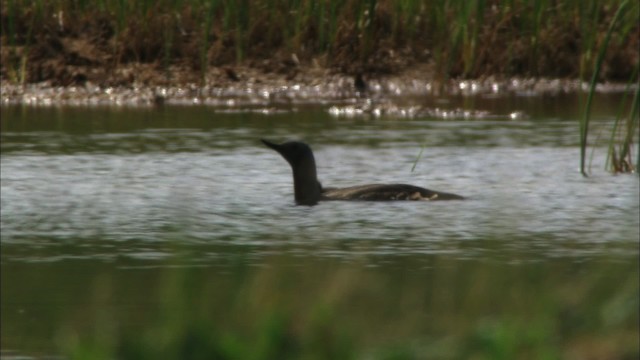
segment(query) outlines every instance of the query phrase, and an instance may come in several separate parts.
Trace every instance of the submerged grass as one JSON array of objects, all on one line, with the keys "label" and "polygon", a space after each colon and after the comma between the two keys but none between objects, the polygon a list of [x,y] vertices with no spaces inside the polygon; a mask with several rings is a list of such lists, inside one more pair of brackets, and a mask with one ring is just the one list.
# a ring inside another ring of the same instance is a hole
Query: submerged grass
[{"label": "submerged grass", "polygon": [[[193,359],[357,359],[471,358],[490,359],[586,358],[595,353],[602,358],[636,358],[640,353],[638,341],[638,261],[613,261],[594,259],[578,262],[564,260],[511,264],[485,259],[457,260],[441,255],[419,260],[409,258],[378,268],[317,259],[279,258],[262,267],[239,266],[229,270],[190,268],[167,270],[154,287],[115,289],[118,283],[99,278],[96,305],[76,308],[84,326],[67,325],[58,337],[64,353],[72,359],[145,359],[168,358]],[[148,321],[122,326],[119,322],[131,315],[126,312],[108,313],[121,299],[115,294],[125,294],[129,298],[144,298]]]},{"label": "submerged grass", "polygon": [[[302,62],[320,59],[320,63],[350,72],[393,72],[413,61],[435,61],[437,72],[446,77],[478,77],[486,74],[591,77],[595,49],[601,48],[615,10],[626,4],[628,10],[617,18],[617,27],[606,36],[610,48],[599,78],[627,80],[637,59],[638,3],[621,0],[589,0],[536,1],[514,0],[476,1],[454,0],[393,2],[384,0],[290,1],[277,0],[235,1],[182,0],[142,1],[103,0],[97,1],[59,0],[55,1],[3,0],[1,26],[3,47],[20,48],[33,43],[25,52],[32,68],[49,57],[62,56],[72,63],[84,60],[73,56],[74,47],[68,48],[64,39],[85,39],[101,58],[94,61],[112,66],[129,62],[162,62],[163,66],[186,63],[197,69],[295,54]],[[9,59],[3,57],[4,76],[11,68]],[[39,80],[33,73],[29,81]]]}]

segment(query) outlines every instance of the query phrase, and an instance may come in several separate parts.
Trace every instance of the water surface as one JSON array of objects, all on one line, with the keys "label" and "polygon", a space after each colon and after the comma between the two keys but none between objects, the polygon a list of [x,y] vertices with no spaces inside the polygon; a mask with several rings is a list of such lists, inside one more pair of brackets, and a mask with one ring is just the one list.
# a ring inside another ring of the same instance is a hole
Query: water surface
[{"label": "water surface", "polygon": [[[59,261],[67,258],[114,259],[121,256],[152,260],[171,256],[170,243],[190,244],[199,250],[196,262],[215,265],[223,248],[244,247],[257,258],[285,246],[285,251],[326,256],[399,255],[447,251],[462,257],[479,255],[473,242],[494,240],[532,250],[531,257],[580,256],[610,252],[633,256],[638,237],[638,177],[631,175],[613,176],[603,171],[605,148],[594,150],[593,177],[583,178],[577,170],[578,154],[575,118],[531,117],[514,121],[486,120],[462,120],[333,118],[322,108],[313,107],[274,114],[246,113],[230,114],[209,109],[188,107],[156,110],[116,109],[3,109],[2,148],[2,261]],[[320,180],[326,186],[346,186],[367,183],[400,182],[462,194],[470,199],[464,202],[392,203],[328,202],[312,208],[294,206],[289,164],[257,141],[262,137],[277,141],[300,138],[312,145],[315,152]],[[426,148],[412,172],[422,145]],[[610,119],[600,118],[603,129]]]},{"label": "water surface", "polygon": [[[67,307],[85,308],[86,295],[76,298],[81,288],[88,288],[106,272],[126,284],[127,304],[115,306],[124,320],[148,301],[140,287],[158,274],[143,269],[161,269],[176,265],[205,267],[216,277],[241,264],[260,267],[276,258],[300,259],[297,266],[324,260],[382,269],[395,279],[404,279],[408,263],[418,279],[422,268],[433,268],[432,260],[493,262],[507,266],[554,266],[561,264],[637,263],[639,242],[639,184],[637,175],[611,175],[603,170],[606,154],[603,140],[617,110],[615,96],[602,96],[594,113],[592,177],[580,176],[577,121],[579,115],[577,97],[517,97],[510,99],[440,99],[442,108],[486,111],[489,116],[466,118],[403,117],[388,115],[334,116],[327,105],[235,109],[200,107],[124,108],[52,108],[2,107],[1,162],[2,295],[3,329],[14,328],[15,332],[2,331],[3,348],[31,354],[41,348],[47,354],[53,346],[50,339],[74,312]],[[466,201],[438,202],[325,202],[313,207],[294,206],[290,166],[276,153],[260,144],[260,137],[276,141],[295,139],[306,141],[314,148],[320,181],[327,187],[389,182],[408,183],[469,197]],[[49,322],[46,328],[34,332],[33,320],[40,317]],[[42,300],[41,294],[51,294],[53,300]],[[522,115],[512,119],[507,115],[516,112]],[[412,171],[422,147],[424,152]]]}]

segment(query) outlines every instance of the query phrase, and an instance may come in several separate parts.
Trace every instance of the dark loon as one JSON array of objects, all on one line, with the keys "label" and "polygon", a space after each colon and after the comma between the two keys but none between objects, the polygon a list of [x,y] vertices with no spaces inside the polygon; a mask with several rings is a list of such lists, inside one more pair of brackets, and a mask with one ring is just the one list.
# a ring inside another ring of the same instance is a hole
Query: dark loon
[{"label": "dark loon", "polygon": [[293,171],[295,200],[298,205],[316,205],[319,201],[330,200],[352,200],[375,201],[408,200],[462,200],[464,197],[454,194],[434,191],[412,185],[400,184],[375,184],[356,186],[344,188],[323,188],[317,178],[316,166],[313,152],[307,144],[294,141],[277,144],[261,139],[263,143],[279,153],[289,162]]}]

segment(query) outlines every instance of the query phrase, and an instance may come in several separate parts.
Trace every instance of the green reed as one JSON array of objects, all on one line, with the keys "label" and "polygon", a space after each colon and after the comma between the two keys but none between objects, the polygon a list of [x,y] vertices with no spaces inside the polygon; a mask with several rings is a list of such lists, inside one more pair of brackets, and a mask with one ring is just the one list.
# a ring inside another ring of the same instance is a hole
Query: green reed
[{"label": "green reed", "polygon": [[[205,68],[210,59],[203,55],[207,49],[213,47],[231,51],[233,62],[241,62],[251,56],[265,57],[281,49],[293,52],[306,59],[327,54],[344,54],[334,61],[365,62],[378,50],[406,46],[417,54],[429,52],[443,76],[476,77],[491,72],[524,74],[555,75],[554,56],[566,49],[566,64],[579,63],[576,72],[562,75],[576,76],[588,74],[595,58],[595,50],[602,36],[609,9],[619,8],[623,0],[564,0],[559,2],[514,0],[482,1],[451,0],[394,2],[387,0],[318,1],[302,0],[287,1],[281,0],[232,1],[178,0],[145,1],[101,0],[97,2],[76,0],[40,1],[12,0],[7,3],[2,29],[8,45],[16,37],[18,28],[27,28],[31,38],[39,36],[51,28],[52,14],[61,13],[68,19],[65,26],[72,30],[74,23],[91,25],[91,19],[108,19],[114,31],[114,56],[125,62],[139,57],[145,61],[165,57],[171,53],[175,62],[193,54],[177,44],[184,42],[199,42],[198,66]],[[638,12],[630,11],[619,19],[617,39],[638,28]],[[164,56],[153,48],[144,50],[136,49],[123,50],[132,39],[143,48],[147,38],[163,37],[157,41],[165,46]],[[169,27],[157,33],[164,18],[188,14],[184,27]],[[268,46],[252,53],[256,43]],[[34,21],[35,14],[48,14],[39,21]],[[127,53],[138,54],[131,59],[127,58]],[[565,72],[574,72],[568,64]],[[352,50],[337,52],[342,48]]]},{"label": "green reed", "polygon": [[424,143],[421,147],[420,151],[417,156],[412,166],[411,171],[412,172],[414,172],[415,169],[423,154],[425,147]]},{"label": "green reed", "polygon": [[[628,104],[626,101],[629,93],[631,82],[627,86],[624,99],[621,101],[620,110],[616,117],[610,136],[608,147],[608,153],[605,167],[610,171],[614,173],[627,173],[637,171],[640,159],[636,158],[636,164],[633,163],[632,154],[632,149],[640,120],[639,104],[640,100],[640,88],[636,87],[629,112],[626,116],[622,113]],[[639,66],[636,69],[633,79],[637,78]],[[622,140],[618,139],[622,136]]]},{"label": "green reed", "polygon": [[404,41],[403,37],[412,38],[415,36],[421,21],[419,16],[422,4],[419,0],[410,0],[408,1],[402,1],[394,2],[394,13],[397,14],[394,19],[392,32],[394,36],[395,41],[402,42]]},{"label": "green reed", "polygon": [[174,44],[174,38],[175,34],[173,30],[175,26],[175,20],[174,16],[166,15],[165,17],[164,15],[163,32],[162,63],[163,71],[165,75],[165,78],[169,80],[171,77],[171,73],[169,69],[171,62],[171,56]]},{"label": "green reed", "polygon": [[214,17],[218,4],[216,1],[213,1],[204,7],[204,12],[205,16],[201,31],[201,38],[199,46],[200,62],[200,73],[201,81],[204,82],[208,68],[210,60],[209,55],[209,51],[211,34]]},{"label": "green reed", "polygon": [[[17,43],[17,39],[16,20],[18,8],[14,1],[8,1],[3,10],[7,13],[7,23],[2,22],[2,35],[8,37],[8,46],[15,47]],[[20,66],[16,63],[17,51],[11,51],[11,58],[12,58],[7,66],[8,75],[10,80],[17,83],[23,83],[18,75]]]},{"label": "green reed", "polygon": [[457,14],[457,18],[453,22],[451,45],[450,49],[455,55],[461,59],[461,71],[463,77],[468,77],[473,75],[476,64],[476,59],[479,31],[483,24],[484,8],[484,1],[470,1],[466,2],[459,2],[454,10]]},{"label": "green reed", "polygon": [[[27,30],[26,34],[18,30],[17,18],[20,16],[21,6],[20,1],[10,1],[3,5],[3,10],[7,12],[6,22],[2,20],[2,39],[3,47],[6,43],[10,47],[8,64],[2,64],[3,68],[6,66],[7,75],[10,81],[20,84],[25,84],[27,81],[27,71],[29,51],[32,40],[32,34],[36,23],[42,20],[42,12],[38,11],[34,12],[30,22],[26,26]],[[40,8],[36,6],[36,10]]]},{"label": "green reed", "polygon": [[[579,123],[580,135],[580,170],[583,175],[587,177],[586,160],[586,152],[589,129],[592,102],[600,72],[602,68],[603,61],[615,28],[630,4],[630,0],[626,0],[621,3],[609,25],[606,35],[602,44],[599,49],[591,78],[589,90],[586,101],[584,110],[584,114]],[[631,140],[635,133],[629,135]]]}]

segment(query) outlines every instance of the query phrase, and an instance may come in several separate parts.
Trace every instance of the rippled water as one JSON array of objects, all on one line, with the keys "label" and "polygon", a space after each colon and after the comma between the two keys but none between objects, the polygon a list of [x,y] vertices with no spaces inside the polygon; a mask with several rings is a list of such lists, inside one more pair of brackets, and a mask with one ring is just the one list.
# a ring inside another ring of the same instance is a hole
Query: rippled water
[{"label": "rippled water", "polygon": [[[363,256],[450,253],[462,258],[514,248],[535,258],[613,253],[623,256],[637,256],[639,234],[638,177],[634,175],[613,176],[603,171],[605,148],[595,149],[593,176],[585,179],[577,172],[578,160],[576,115],[557,117],[562,99],[551,103],[547,117],[529,111],[551,102],[547,99],[537,99],[538,105],[512,106],[513,111],[525,111],[527,118],[515,120],[444,120],[358,117],[350,118],[333,117],[323,106],[281,110],[272,113],[242,112],[231,114],[204,107],[152,109],[56,109],[2,108],[2,261],[47,262],[81,258],[111,260],[121,257],[152,261],[172,256],[174,244],[186,245],[196,253],[193,263],[224,264],[225,253],[241,249],[257,259],[274,252],[350,258]],[[401,203],[328,202],[311,208],[294,206],[290,168],[280,156],[259,143],[261,136],[273,140],[304,139],[315,151],[320,179],[325,186],[346,186],[372,182],[402,182],[461,194],[470,198],[464,202]],[[596,121],[604,129],[612,119],[602,115]],[[414,171],[410,171],[423,145],[425,150]]]},{"label": "rippled water", "polygon": [[[639,176],[605,173],[606,139],[621,97],[613,93],[596,98],[592,129],[593,159],[592,177],[579,175],[578,125],[580,98],[574,95],[467,98],[395,99],[393,104],[363,98],[323,105],[272,105],[241,108],[196,106],[147,108],[1,107],[0,260],[2,267],[2,358],[17,359],[60,354],[61,341],[85,333],[81,324],[107,316],[120,326],[148,326],[154,318],[153,309],[164,297],[161,287],[164,272],[175,267],[202,270],[205,275],[193,281],[213,285],[212,313],[224,313],[248,293],[274,286],[275,298],[300,299],[308,312],[340,283],[358,298],[368,293],[360,284],[377,289],[369,300],[345,307],[345,324],[362,324],[361,337],[370,337],[368,329],[377,328],[390,339],[403,327],[409,337],[425,340],[422,326],[412,325],[417,314],[442,314],[441,304],[459,300],[450,291],[505,309],[506,318],[522,315],[505,290],[535,304],[552,299],[560,311],[568,300],[579,325],[606,306],[620,314],[617,328],[631,340],[637,332],[637,271],[639,247]],[[325,202],[313,207],[295,206],[290,166],[276,153],[260,143],[260,137],[276,141],[295,139],[307,141],[314,149],[320,181],[327,187],[389,182],[406,183],[463,195],[469,200],[446,202]],[[556,295],[570,284],[604,296],[585,296],[576,301]],[[476,305],[467,307],[466,322],[482,324],[485,314],[475,313]],[[434,302],[419,301],[407,308],[397,292]],[[281,293],[278,287],[283,276],[290,281],[291,291]],[[344,276],[363,267],[372,271],[343,281]],[[276,275],[262,270],[297,262]],[[625,284],[619,293],[607,287],[614,279]],[[438,331],[451,320],[445,317],[433,325]],[[247,285],[243,277],[248,271],[256,283]],[[308,299],[300,296],[298,288],[309,288]],[[552,307],[540,316],[555,319]],[[393,319],[375,315],[376,311],[393,315]],[[350,315],[364,311],[362,320]]]}]

